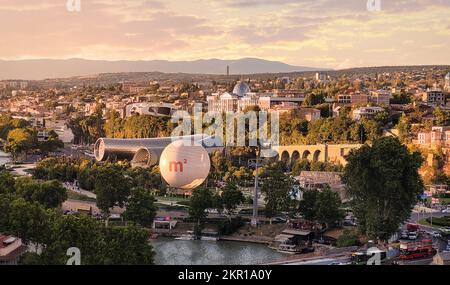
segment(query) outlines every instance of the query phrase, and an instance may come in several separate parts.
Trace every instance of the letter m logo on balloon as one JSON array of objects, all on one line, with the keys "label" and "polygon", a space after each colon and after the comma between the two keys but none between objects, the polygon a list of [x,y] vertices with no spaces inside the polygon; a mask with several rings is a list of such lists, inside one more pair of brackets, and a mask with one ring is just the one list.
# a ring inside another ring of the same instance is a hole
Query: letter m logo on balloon
[{"label": "letter m logo on balloon", "polygon": [[178,161],[173,161],[169,163],[169,171],[172,172],[182,172],[184,171],[184,167],[182,162]]}]

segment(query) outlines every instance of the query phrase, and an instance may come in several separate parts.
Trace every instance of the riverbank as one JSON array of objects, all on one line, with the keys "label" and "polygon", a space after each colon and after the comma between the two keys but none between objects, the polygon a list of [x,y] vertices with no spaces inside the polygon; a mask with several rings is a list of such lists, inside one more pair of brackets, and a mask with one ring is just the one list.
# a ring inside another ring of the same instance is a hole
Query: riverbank
[{"label": "riverbank", "polygon": [[234,242],[242,242],[258,244],[269,245],[273,240],[272,238],[266,237],[260,237],[254,238],[248,237],[242,238],[244,237],[227,236],[224,236],[220,237],[220,240]]}]

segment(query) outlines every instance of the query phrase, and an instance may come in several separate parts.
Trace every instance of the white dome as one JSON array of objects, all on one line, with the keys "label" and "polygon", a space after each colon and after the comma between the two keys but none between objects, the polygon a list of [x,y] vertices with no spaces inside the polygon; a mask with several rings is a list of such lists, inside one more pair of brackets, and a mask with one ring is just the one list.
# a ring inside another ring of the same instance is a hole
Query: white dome
[{"label": "white dome", "polygon": [[199,186],[204,182],[208,175],[210,170],[210,159],[208,153],[203,146],[191,145],[183,140],[172,143],[166,147],[162,153],[160,159],[160,172],[165,181],[172,187],[185,190],[191,190]]},{"label": "white dome", "polygon": [[251,90],[247,83],[243,82],[244,81],[239,81],[235,86],[232,92],[240,97],[244,97],[247,93],[251,92]]}]

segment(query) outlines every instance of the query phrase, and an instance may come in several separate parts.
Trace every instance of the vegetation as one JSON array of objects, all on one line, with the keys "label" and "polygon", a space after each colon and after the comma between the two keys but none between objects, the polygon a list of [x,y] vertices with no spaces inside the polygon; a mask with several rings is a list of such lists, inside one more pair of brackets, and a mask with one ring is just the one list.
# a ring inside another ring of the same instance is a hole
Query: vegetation
[{"label": "vegetation", "polygon": [[51,181],[39,182],[30,178],[24,177],[26,178],[18,178],[15,183],[16,195],[24,199],[25,201],[30,202],[36,201],[46,208],[56,208],[60,206],[67,198],[67,190],[63,187],[61,183],[55,180]]},{"label": "vegetation", "polygon": [[90,144],[95,142],[99,137],[104,137],[105,133],[103,129],[104,124],[104,120],[102,118],[102,114],[101,110],[96,110],[98,111],[94,114],[86,117],[80,116],[70,120],[68,123],[69,128],[71,129],[74,135],[74,142],[77,144]]},{"label": "vegetation", "polygon": [[244,197],[242,193],[238,188],[234,182],[229,182],[222,190],[221,194],[218,198],[218,208],[226,210],[227,214],[231,217],[235,212],[238,205],[244,202]]},{"label": "vegetation", "polygon": [[190,201],[189,215],[196,221],[199,226],[207,216],[206,210],[214,207],[216,199],[212,191],[204,187],[199,188],[194,191]]},{"label": "vegetation", "polygon": [[345,229],[343,235],[340,236],[337,241],[337,247],[344,247],[359,246],[360,244],[358,233],[356,231]]},{"label": "vegetation", "polygon": [[298,206],[296,198],[298,193],[298,187],[294,179],[284,173],[281,163],[275,163],[263,169],[261,176],[261,180],[262,186],[261,190],[265,195],[265,199],[266,205],[265,210],[265,214],[268,218],[272,218],[283,211],[291,214],[295,213]]},{"label": "vegetation", "polygon": [[130,191],[132,183],[129,177],[124,176],[119,168],[115,166],[107,166],[99,168],[96,174],[94,191],[97,196],[97,205],[104,215],[109,215],[110,209],[116,206],[120,207],[124,207],[125,203],[130,195]]},{"label": "vegetation", "polygon": [[324,118],[311,122],[299,119],[298,111],[294,111],[280,116],[280,131],[281,145],[312,144],[335,143],[364,143],[368,141],[373,141],[381,137],[383,128],[387,126],[390,121],[390,117],[388,111],[380,112],[372,119],[363,119],[360,121],[353,120],[350,116],[350,109],[344,108],[340,113],[338,117],[332,118]]},{"label": "vegetation", "polygon": [[168,118],[162,117],[157,117],[149,115],[134,115],[126,119],[121,119],[117,112],[112,111],[108,114],[104,129],[106,136],[112,138],[151,138],[156,137],[169,136],[173,128]]},{"label": "vegetation", "polygon": [[389,137],[376,140],[372,146],[365,145],[360,149],[352,152],[347,156],[348,164],[344,170],[343,181],[346,185],[348,193],[353,202],[353,211],[358,220],[360,231],[373,239],[388,240],[398,229],[399,225],[408,219],[412,209],[423,190],[423,184],[418,172],[423,160],[419,152],[412,153],[395,138]]},{"label": "vegetation", "polygon": [[448,227],[450,226],[450,216],[445,216],[447,217],[433,217],[432,221],[431,218],[426,218],[427,223],[431,224],[435,226]]},{"label": "vegetation", "polygon": [[335,221],[337,221],[343,218],[343,214],[340,210],[341,204],[342,204],[341,200],[336,192],[334,192],[327,188],[323,191],[315,190],[310,190],[304,191],[303,196],[303,200],[299,204],[299,212],[306,220],[319,222],[328,226],[333,226]]},{"label": "vegetation", "polygon": [[125,219],[131,221],[135,222],[145,227],[150,227],[156,215],[155,198],[149,192],[142,188],[134,188],[131,192],[131,196],[128,200],[126,204],[126,210],[124,214]]},{"label": "vegetation", "polygon": [[62,182],[73,182],[78,181],[80,188],[89,191],[94,191],[97,177],[104,169],[114,168],[119,176],[124,177],[128,177],[132,187],[140,187],[151,192],[163,191],[165,188],[161,181],[161,177],[157,167],[150,169],[139,168],[131,169],[128,164],[118,163],[109,163],[102,165],[90,159],[82,158],[54,157],[50,157],[42,160],[38,163],[33,173],[34,178],[48,180],[58,180]]},{"label": "vegetation", "polygon": [[31,150],[38,149],[42,152],[46,153],[57,150],[58,148],[62,148],[64,145],[55,132],[50,130],[48,133],[48,139],[44,141],[38,141],[37,132],[44,129],[32,128],[31,126],[27,121],[20,119],[14,119],[9,115],[0,115],[0,138],[6,140],[4,147],[4,151],[10,153],[15,161],[23,154],[26,156]]},{"label": "vegetation", "polygon": [[102,223],[84,215],[76,216],[64,216],[58,208],[64,199],[60,183],[55,181],[47,182],[40,182],[27,178],[19,179],[16,184],[10,184],[13,178],[5,171],[0,171],[0,178],[0,232],[17,236],[27,245],[34,244],[41,251],[27,253],[21,260],[21,264],[62,265],[66,263],[68,258],[66,254],[68,248],[77,247],[82,251],[81,263],[85,265],[107,265],[126,264],[133,265],[153,264],[154,251],[148,243],[148,232],[139,226],[133,225],[117,228],[108,228]]}]

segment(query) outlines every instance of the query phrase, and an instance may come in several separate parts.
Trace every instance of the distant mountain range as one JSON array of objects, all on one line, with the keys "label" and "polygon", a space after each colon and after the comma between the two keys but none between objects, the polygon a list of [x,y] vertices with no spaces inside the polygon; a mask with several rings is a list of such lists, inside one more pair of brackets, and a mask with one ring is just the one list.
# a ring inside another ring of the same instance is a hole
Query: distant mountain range
[{"label": "distant mountain range", "polygon": [[73,59],[59,60],[49,59],[0,61],[0,80],[10,79],[33,80],[38,80],[54,78],[63,78],[77,76],[86,76],[104,73],[137,72],[153,72],[176,73],[205,74],[226,74],[229,65],[231,75],[242,74],[275,73],[314,71],[324,70],[318,68],[289,65],[278,61],[271,61],[253,58],[244,58],[235,60],[225,60],[215,59],[188,61],[168,61],[162,60],[140,61],[114,61]]}]

